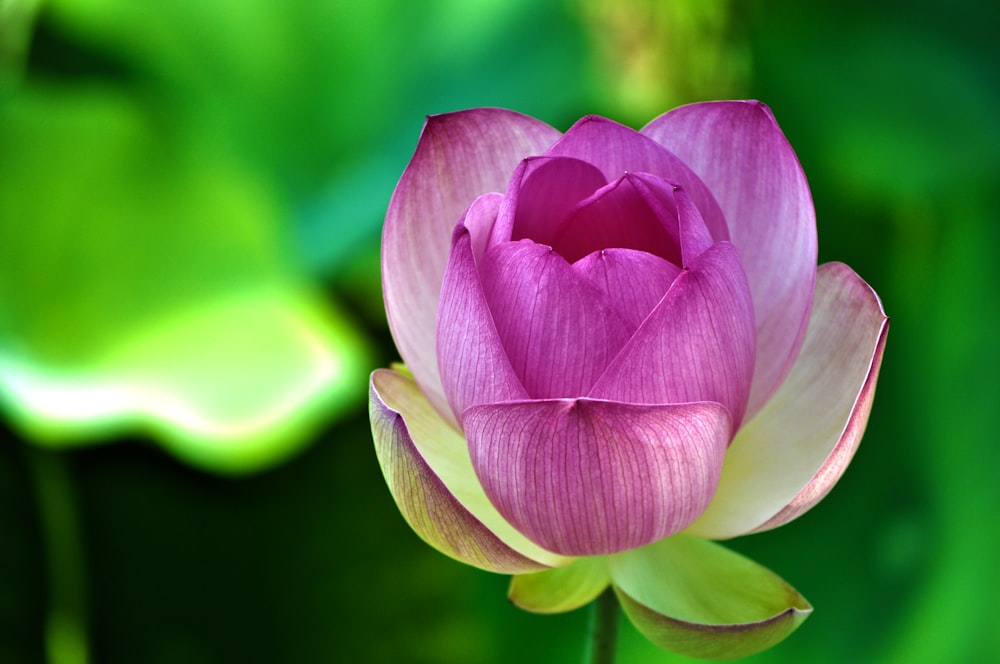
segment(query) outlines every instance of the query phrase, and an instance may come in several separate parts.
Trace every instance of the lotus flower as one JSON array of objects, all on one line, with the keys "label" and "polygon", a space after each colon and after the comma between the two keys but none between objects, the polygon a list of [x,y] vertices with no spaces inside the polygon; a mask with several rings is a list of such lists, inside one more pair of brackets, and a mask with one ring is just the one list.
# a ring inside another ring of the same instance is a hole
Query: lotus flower
[{"label": "lotus flower", "polygon": [[877,294],[848,267],[837,262],[816,267],[816,227],[811,195],[799,162],[768,107],[758,102],[715,102],[684,106],[659,117],[638,132],[602,117],[584,117],[564,134],[537,120],[507,110],[484,108],[430,117],[389,205],[383,236],[383,287],[389,324],[405,366],[375,371],[370,382],[370,414],[376,449],[386,481],[403,516],[421,538],[450,557],[487,570],[514,574],[510,594],[515,604],[542,613],[582,607],[611,585],[637,629],[662,647],[700,657],[737,657],[771,646],[789,634],[812,610],[804,598],[771,572],[711,541],[778,527],[807,511],[831,490],[855,452],[869,415],[888,325]]}]

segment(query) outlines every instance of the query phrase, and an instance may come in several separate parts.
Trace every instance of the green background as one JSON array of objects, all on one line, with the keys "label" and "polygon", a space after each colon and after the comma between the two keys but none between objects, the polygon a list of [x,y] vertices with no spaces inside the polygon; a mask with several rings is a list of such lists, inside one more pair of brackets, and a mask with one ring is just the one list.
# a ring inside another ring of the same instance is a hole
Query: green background
[{"label": "green background", "polygon": [[[367,370],[397,360],[381,309],[377,247],[384,208],[428,114],[487,104],[514,108],[565,129],[580,115],[599,112],[637,127],[676,104],[713,98],[758,98],[769,104],[798,154],[813,189],[822,259],[846,261],[878,291],[892,322],[873,414],[861,450],[835,490],[809,514],[778,530],[732,541],[729,545],[776,571],[812,601],[817,611],[790,639],[751,662],[923,662],[1000,660],[1000,637],[992,612],[1000,585],[998,398],[1000,147],[1000,6],[990,2],[837,2],[656,3],[634,1],[340,2],[58,0],[43,3],[0,1],[0,294],[0,343],[26,339],[52,362],[78,363],[84,347],[114,347],[119,330],[156,307],[181,306],[220,290],[277,279],[305,283],[337,320],[332,333],[363,366],[336,389],[317,420],[255,467],[215,473],[169,454],[170,430],[118,428],[97,436],[106,445],[80,446],[72,434],[44,440],[18,423],[18,404],[8,401],[0,451],[0,662],[44,662],[51,599],[84,622],[90,661],[103,663],[300,662],[552,663],[581,661],[586,610],[553,617],[522,613],[504,599],[507,580],[454,563],[421,543],[396,512],[373,453],[365,407]],[[622,662],[688,661],[650,646],[624,622],[619,651]],[[139,305],[117,285],[140,283],[148,260],[176,277],[146,285]],[[56,642],[57,664],[80,662],[76,645]]]}]

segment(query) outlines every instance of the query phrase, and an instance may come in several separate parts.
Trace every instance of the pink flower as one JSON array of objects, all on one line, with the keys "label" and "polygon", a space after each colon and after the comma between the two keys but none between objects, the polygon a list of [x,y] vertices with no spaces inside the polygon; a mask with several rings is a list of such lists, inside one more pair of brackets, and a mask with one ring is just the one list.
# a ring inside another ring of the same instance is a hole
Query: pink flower
[{"label": "pink flower", "polygon": [[[876,293],[843,263],[816,267],[816,227],[810,192],[797,158],[767,107],[757,102],[713,102],[676,108],[637,132],[601,117],[584,117],[563,135],[535,119],[501,109],[478,109],[431,117],[388,208],[383,239],[383,282],[388,321],[407,370],[377,370],[371,377],[370,413],[379,461],[401,512],[420,537],[451,557],[485,569],[516,574],[511,598],[528,609],[553,612],[581,605],[612,584],[634,623],[662,646],[699,656],[745,654],[782,639],[809,613],[809,604],[773,574],[715,544],[693,538],[720,539],[776,527],[807,511],[830,490],[850,461],[867,421],[888,325]],[[690,592],[714,599],[723,609],[682,601]],[[739,586],[752,577],[764,589],[749,599]]]}]

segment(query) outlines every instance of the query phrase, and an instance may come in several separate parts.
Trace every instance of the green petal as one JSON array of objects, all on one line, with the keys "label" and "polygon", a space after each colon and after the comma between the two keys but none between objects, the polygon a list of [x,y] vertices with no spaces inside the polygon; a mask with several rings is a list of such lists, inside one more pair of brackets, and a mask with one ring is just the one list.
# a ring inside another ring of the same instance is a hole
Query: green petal
[{"label": "green petal", "polygon": [[508,594],[510,601],[522,609],[538,613],[559,613],[573,610],[591,602],[606,589],[610,582],[605,557],[581,557],[567,566],[534,573],[515,575],[512,580]]},{"label": "green petal", "polygon": [[414,531],[426,542],[443,553],[462,562],[488,571],[518,574],[567,564],[572,560],[549,552],[530,541],[505,521],[487,497],[475,474],[463,436],[442,418],[420,390],[411,376],[384,369],[373,373],[371,379],[369,410],[376,451],[385,479],[401,513]]},{"label": "green petal", "polygon": [[608,557],[608,569],[625,612],[639,631],[658,646],[680,654],[707,659],[734,659],[747,656],[774,646],[794,631],[812,611],[812,607],[798,592],[769,570],[738,554],[707,540],[678,535],[641,548]]}]

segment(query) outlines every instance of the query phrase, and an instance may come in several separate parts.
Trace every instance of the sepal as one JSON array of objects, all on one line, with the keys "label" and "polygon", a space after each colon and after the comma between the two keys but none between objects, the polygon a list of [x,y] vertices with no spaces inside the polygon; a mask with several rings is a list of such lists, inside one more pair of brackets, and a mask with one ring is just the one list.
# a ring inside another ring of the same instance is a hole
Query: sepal
[{"label": "sepal", "polygon": [[595,556],[579,558],[567,566],[533,573],[514,575],[508,593],[509,600],[518,607],[531,612],[546,614],[567,612],[581,607],[593,601],[608,587],[610,581],[604,557]]},{"label": "sepal", "polygon": [[705,659],[728,660],[748,656],[774,646],[794,631],[812,611],[812,607],[797,591],[768,569],[716,543],[687,536],[674,536],[644,547],[608,557],[608,570],[625,613],[640,632],[656,645],[679,654]]}]

